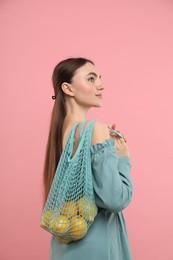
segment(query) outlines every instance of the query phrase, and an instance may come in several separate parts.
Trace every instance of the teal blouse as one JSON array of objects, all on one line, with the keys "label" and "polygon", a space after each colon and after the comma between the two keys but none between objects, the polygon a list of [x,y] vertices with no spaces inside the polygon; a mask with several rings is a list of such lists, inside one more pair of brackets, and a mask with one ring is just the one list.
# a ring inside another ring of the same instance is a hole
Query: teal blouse
[{"label": "teal blouse", "polygon": [[132,182],[129,176],[131,168],[131,162],[130,157],[126,156],[119,158],[114,147],[115,140],[112,138],[108,138],[102,142],[91,146],[92,169],[94,190],[96,203],[98,207],[98,213],[93,223],[90,227],[86,235],[80,240],[66,244],[62,244],[53,234],[50,241],[50,256],[49,260],[132,260],[125,221],[123,215],[122,210],[128,206],[132,198]]}]

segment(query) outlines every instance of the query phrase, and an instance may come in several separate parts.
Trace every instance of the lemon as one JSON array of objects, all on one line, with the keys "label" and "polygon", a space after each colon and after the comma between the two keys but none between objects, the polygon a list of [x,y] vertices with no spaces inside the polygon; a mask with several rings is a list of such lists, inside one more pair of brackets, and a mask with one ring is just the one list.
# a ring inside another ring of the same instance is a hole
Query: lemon
[{"label": "lemon", "polygon": [[54,210],[49,210],[45,212],[42,214],[42,216],[40,226],[44,228],[47,227],[45,228],[49,228],[49,226],[51,222],[55,216],[56,212],[55,214]]},{"label": "lemon", "polygon": [[71,237],[75,239],[79,239],[83,237],[86,233],[87,229],[87,223],[84,218],[80,216],[75,216],[77,217],[73,217],[71,220],[70,232],[69,233]]},{"label": "lemon", "polygon": [[66,244],[70,243],[72,240],[72,238],[68,236],[60,236],[62,237],[57,237],[57,238],[61,243]]},{"label": "lemon", "polygon": [[50,227],[55,235],[60,235],[60,236],[64,234],[69,230],[70,226],[70,222],[67,217],[62,215],[58,215],[56,219],[50,226]]},{"label": "lemon", "polygon": [[73,217],[77,215],[77,206],[76,201],[69,201],[65,202],[61,207],[60,210],[61,214],[67,217],[68,218],[69,218]]},{"label": "lemon", "polygon": [[92,222],[94,221],[94,217],[96,216],[98,209],[95,203],[93,203],[93,202],[89,197],[85,196],[84,196],[82,197],[81,197],[77,203],[77,204],[79,215],[83,216],[87,221]]}]

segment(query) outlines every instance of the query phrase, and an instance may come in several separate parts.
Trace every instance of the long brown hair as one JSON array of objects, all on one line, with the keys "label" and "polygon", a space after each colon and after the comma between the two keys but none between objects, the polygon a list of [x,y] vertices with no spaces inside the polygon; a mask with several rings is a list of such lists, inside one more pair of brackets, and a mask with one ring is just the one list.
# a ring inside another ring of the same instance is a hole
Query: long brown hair
[{"label": "long brown hair", "polygon": [[63,82],[71,83],[76,70],[88,62],[95,64],[91,60],[79,57],[80,58],[70,58],[63,60],[56,65],[53,71],[52,77],[53,89],[54,87],[55,100],[52,112],[51,114],[50,127],[47,144],[46,149],[44,165],[43,176],[44,199],[43,204],[43,208],[45,203],[52,183],[55,173],[62,151],[62,127],[66,113],[65,98],[65,94],[61,87]]}]

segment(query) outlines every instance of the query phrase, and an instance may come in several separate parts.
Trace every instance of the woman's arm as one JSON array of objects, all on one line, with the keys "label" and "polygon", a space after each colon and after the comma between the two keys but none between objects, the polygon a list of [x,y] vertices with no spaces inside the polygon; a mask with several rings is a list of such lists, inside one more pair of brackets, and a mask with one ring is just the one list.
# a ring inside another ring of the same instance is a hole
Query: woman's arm
[{"label": "woman's arm", "polygon": [[127,156],[123,156],[119,159],[115,147],[115,142],[117,141],[109,137],[109,131],[104,123],[98,121],[96,126],[93,130],[93,134],[95,138],[95,145],[92,149],[92,163],[93,181],[95,194],[96,204],[100,207],[104,208],[116,213],[122,210],[127,207],[130,202],[132,198],[132,183],[129,175],[131,168],[131,159]]}]

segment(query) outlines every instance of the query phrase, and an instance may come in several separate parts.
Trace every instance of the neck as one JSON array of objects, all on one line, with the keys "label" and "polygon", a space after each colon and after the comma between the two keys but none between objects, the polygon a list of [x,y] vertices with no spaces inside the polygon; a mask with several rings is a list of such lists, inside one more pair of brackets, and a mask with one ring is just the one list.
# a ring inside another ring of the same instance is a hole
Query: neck
[{"label": "neck", "polygon": [[67,113],[66,114],[65,119],[72,122],[82,121],[86,120],[87,113],[90,107],[85,107],[80,105],[76,103],[71,104],[71,103],[66,102],[66,109]]}]

